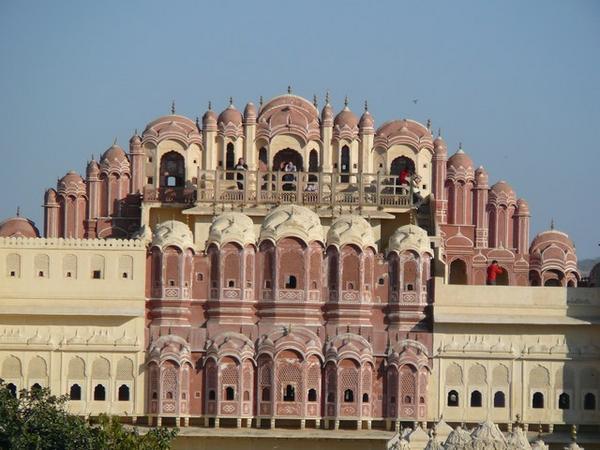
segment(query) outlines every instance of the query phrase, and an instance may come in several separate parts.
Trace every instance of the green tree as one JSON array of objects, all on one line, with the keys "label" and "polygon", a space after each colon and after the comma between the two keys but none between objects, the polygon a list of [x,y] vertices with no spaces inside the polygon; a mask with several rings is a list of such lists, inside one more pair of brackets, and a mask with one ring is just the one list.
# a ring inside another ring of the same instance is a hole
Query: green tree
[{"label": "green tree", "polygon": [[122,450],[167,450],[177,433],[177,429],[153,428],[144,434],[140,434],[137,428],[129,428],[120,423],[118,418],[101,415],[96,424],[91,425],[83,418],[70,414],[65,407],[69,396],[54,396],[45,388],[38,390],[22,390],[17,398],[1,379],[0,382],[0,449],[37,450],[94,450],[99,449]]}]

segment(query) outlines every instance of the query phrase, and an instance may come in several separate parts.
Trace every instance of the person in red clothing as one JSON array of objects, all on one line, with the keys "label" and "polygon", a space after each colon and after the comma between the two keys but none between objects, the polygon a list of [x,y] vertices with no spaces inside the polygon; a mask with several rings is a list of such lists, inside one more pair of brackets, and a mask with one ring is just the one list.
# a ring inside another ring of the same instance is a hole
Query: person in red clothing
[{"label": "person in red clothing", "polygon": [[406,167],[402,169],[399,175],[399,183],[400,185],[404,184],[408,184],[408,179],[407,179],[410,175],[410,171]]},{"label": "person in red clothing", "polygon": [[486,284],[489,285],[496,285],[496,280],[497,276],[503,273],[504,269],[498,265],[498,261],[497,260],[493,260],[491,265],[488,266],[487,271],[487,275]]}]

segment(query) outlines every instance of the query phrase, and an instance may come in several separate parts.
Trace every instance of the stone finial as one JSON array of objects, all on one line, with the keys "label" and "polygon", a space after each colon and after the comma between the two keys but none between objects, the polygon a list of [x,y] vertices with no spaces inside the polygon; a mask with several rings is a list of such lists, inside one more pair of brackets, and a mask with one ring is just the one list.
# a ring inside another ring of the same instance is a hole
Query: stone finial
[{"label": "stone finial", "polygon": [[550,230],[554,230],[555,228],[555,223],[553,218],[552,217],[550,224]]},{"label": "stone finial", "polygon": [[137,127],[134,131],[134,136],[138,136],[138,130]]},{"label": "stone finial", "polygon": [[263,105],[263,98],[262,94],[259,98],[259,107],[262,107]]},{"label": "stone finial", "polygon": [[366,99],[364,102],[364,111],[367,112],[368,112],[368,102]]},{"label": "stone finial", "polygon": [[19,217],[20,217],[20,206],[17,206],[16,212],[16,216]]},{"label": "stone finial", "polygon": [[459,142],[459,150],[462,150],[462,142]]},{"label": "stone finial", "polygon": [[442,137],[441,136],[442,131],[441,128],[438,128],[438,137]]},{"label": "stone finial", "polygon": [[428,130],[431,130],[431,123],[432,125],[431,119],[427,119],[427,123],[426,125]]},{"label": "stone finial", "polygon": [[313,94],[313,104],[316,109],[318,107],[317,98],[316,94]]},{"label": "stone finial", "polygon": [[326,105],[329,105],[329,91],[326,91],[325,101]]},{"label": "stone finial", "polygon": [[175,105],[175,101],[173,99],[171,106],[171,114],[174,115],[176,111]]},{"label": "stone finial", "polygon": [[208,104],[208,110],[211,111],[212,109],[212,103],[209,99]]},{"label": "stone finial", "polygon": [[347,107],[348,105],[348,97],[346,94],[344,101],[344,106]]},{"label": "stone finial", "polygon": [[199,118],[200,117],[196,116],[195,121],[196,127],[199,128],[200,128],[200,123]]},{"label": "stone finial", "polygon": [[231,95],[229,98],[229,105],[232,106],[233,104],[233,99]]},{"label": "stone finial", "polygon": [[292,89],[291,85],[288,85],[287,89],[287,93],[289,94],[292,94]]},{"label": "stone finial", "polygon": [[114,137],[113,143],[113,147],[115,145],[117,145],[117,137]]}]

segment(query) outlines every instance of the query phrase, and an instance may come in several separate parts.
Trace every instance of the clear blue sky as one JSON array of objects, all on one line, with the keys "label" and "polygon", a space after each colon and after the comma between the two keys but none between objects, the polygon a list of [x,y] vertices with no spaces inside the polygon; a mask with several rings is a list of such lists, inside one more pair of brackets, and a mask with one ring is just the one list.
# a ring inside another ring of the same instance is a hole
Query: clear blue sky
[{"label": "clear blue sky", "polygon": [[531,236],[549,226],[551,218],[576,241],[579,258],[600,256],[600,210],[598,202],[600,178],[600,1],[417,1],[409,2],[301,1],[239,1],[30,1],[0,0],[0,189],[4,194],[0,203],[0,218],[13,215],[17,205],[41,227],[43,192],[70,168],[83,173],[90,154],[100,155],[116,138],[125,148],[133,130],[168,112],[173,98],[179,114],[201,117],[209,99],[220,111],[232,95],[237,106],[283,93],[290,83],[295,93],[311,98],[315,92],[321,100],[329,88],[335,108],[340,109],[346,94],[354,111],[360,111],[365,98],[378,125],[389,119],[408,117],[424,122],[431,117],[435,130],[440,126],[452,152],[461,140],[466,153],[489,171],[491,183],[504,178],[528,201],[533,214]]}]

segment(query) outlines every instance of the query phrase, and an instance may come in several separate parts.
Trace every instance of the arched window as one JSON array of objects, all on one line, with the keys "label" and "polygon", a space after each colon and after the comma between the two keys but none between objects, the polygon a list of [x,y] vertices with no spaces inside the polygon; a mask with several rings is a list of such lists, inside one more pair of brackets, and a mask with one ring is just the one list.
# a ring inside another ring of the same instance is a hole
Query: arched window
[{"label": "arched window", "polygon": [[[227,170],[233,170],[235,166],[235,153],[234,146],[232,143],[228,143],[226,147],[225,164],[226,171]],[[234,174],[232,172],[231,174],[227,174],[227,179],[233,179]]]},{"label": "arched window", "polygon": [[411,174],[415,172],[415,164],[413,160],[405,156],[401,156],[394,159],[391,164],[390,170],[390,174],[395,175],[399,175],[404,169],[408,169]]},{"label": "arched window", "polygon": [[467,283],[467,270],[466,263],[460,259],[455,259],[450,265],[449,284],[466,285]]},{"label": "arched window", "polygon": [[247,389],[245,392],[244,390],[243,399],[245,401],[249,401],[250,399],[250,393]]},{"label": "arched window", "polygon": [[412,404],[412,397],[408,395],[404,397],[404,403],[408,404]]},{"label": "arched window", "polygon": [[7,389],[12,397],[15,398],[17,397],[17,389],[15,384],[11,383],[10,383],[8,384],[7,385]]},{"label": "arched window", "polygon": [[536,409],[540,409],[544,408],[544,396],[541,392],[537,392],[533,394],[532,401],[532,408]]},{"label": "arched window", "polygon": [[318,172],[318,154],[316,150],[311,150],[309,154],[309,166],[308,171],[311,172]]},{"label": "arched window", "polygon": [[118,392],[118,401],[129,401],[130,399],[130,391],[128,386],[124,384],[123,384],[119,387]]},{"label": "arched window", "polygon": [[36,383],[31,386],[31,393],[35,395],[37,395],[41,392],[42,388],[40,384],[38,383]]},{"label": "arched window", "polygon": [[269,387],[265,387],[262,389],[261,400],[264,401],[270,401],[270,389]]},{"label": "arched window", "polygon": [[505,395],[503,392],[499,391],[494,394],[494,407],[503,408],[505,407]]},{"label": "arched window", "polygon": [[594,394],[592,393],[586,393],[584,397],[584,410],[595,410],[596,408],[596,398]]},{"label": "arched window", "polygon": [[369,397],[368,393],[363,393],[362,399],[363,403],[365,403],[369,402]]},{"label": "arched window", "polygon": [[481,407],[482,405],[482,396],[480,392],[476,390],[471,393],[470,406],[473,407]]},{"label": "arched window", "polygon": [[453,390],[452,390],[448,392],[447,402],[447,406],[451,407],[455,407],[459,406],[459,395],[457,391]]},{"label": "arched window", "polygon": [[287,289],[296,289],[297,285],[297,281],[296,276],[292,275],[289,275],[286,280],[285,287]]},{"label": "arched window", "polygon": [[[340,173],[345,174],[350,173],[350,150],[348,146],[344,145],[341,150],[340,163]],[[349,177],[346,175],[341,176],[341,183],[346,183],[349,181]]]},{"label": "arched window", "polygon": [[558,408],[562,410],[565,410],[570,409],[570,397],[567,393],[563,393],[559,395],[558,404]]},{"label": "arched window", "polygon": [[70,400],[76,401],[81,400],[81,387],[77,384],[73,384],[70,388],[69,394]]},{"label": "arched window", "polygon": [[268,165],[268,162],[267,151],[265,147],[261,147],[259,151],[259,161],[263,163],[265,166],[266,169]]},{"label": "arched window", "polygon": [[225,399],[229,401],[230,401],[234,400],[235,396],[235,391],[233,387],[227,387],[225,391]]},{"label": "arched window", "polygon": [[317,397],[316,390],[314,389],[309,389],[308,394],[308,401],[313,402],[317,401]]},{"label": "arched window", "polygon": [[211,402],[212,401],[216,400],[216,394],[215,390],[209,390],[208,398]]},{"label": "arched window", "polygon": [[353,390],[349,389],[346,389],[344,392],[344,402],[354,402],[354,395]]},{"label": "arched window", "polygon": [[99,384],[97,385],[96,385],[94,389],[93,400],[98,401],[105,401],[106,399],[106,391],[103,385]]},{"label": "arched window", "polygon": [[295,389],[293,385],[288,384],[285,389],[284,392],[283,400],[287,402],[291,402],[295,401]]},{"label": "arched window", "polygon": [[183,156],[173,150],[164,154],[161,159],[160,168],[160,187],[183,187],[185,183],[185,164]]}]

